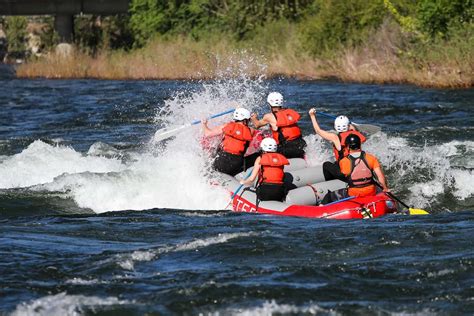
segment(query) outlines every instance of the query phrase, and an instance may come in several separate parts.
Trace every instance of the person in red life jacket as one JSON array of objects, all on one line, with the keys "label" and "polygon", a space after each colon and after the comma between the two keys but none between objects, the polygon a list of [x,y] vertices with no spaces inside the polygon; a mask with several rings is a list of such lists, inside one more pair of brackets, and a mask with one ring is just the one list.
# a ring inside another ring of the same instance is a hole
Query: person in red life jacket
[{"label": "person in red life jacket", "polygon": [[334,122],[334,127],[337,133],[328,132],[320,128],[316,118],[316,109],[312,108],[309,113],[315,132],[324,139],[332,143],[334,156],[336,161],[334,162],[324,162],[323,167],[324,176],[326,181],[336,179],[344,180],[345,176],[341,172],[339,166],[339,161],[348,155],[349,149],[344,145],[347,137],[350,135],[357,135],[363,144],[366,140],[366,137],[355,129],[347,117],[342,115],[337,117]]},{"label": "person in red life jacket", "polygon": [[349,153],[346,157],[342,158],[339,162],[340,169],[346,178],[348,183],[348,188],[343,189],[332,192],[328,192],[322,201],[322,204],[326,204],[350,196],[362,197],[367,196],[372,196],[377,193],[376,180],[380,183],[384,192],[388,192],[389,190],[386,183],[385,176],[376,157],[361,150],[361,140],[359,136],[354,134],[347,136],[344,144],[348,147]]},{"label": "person in red life jacket", "polygon": [[282,107],[283,105],[283,96],[278,92],[270,92],[267,98],[267,101],[270,106],[271,112],[266,114],[259,121],[257,114],[253,113],[251,117],[253,124],[257,129],[266,125],[270,125],[273,137],[276,141],[278,145],[278,152],[289,158],[304,158],[306,143],[302,137],[300,128],[297,124],[301,116],[294,110]]},{"label": "person in red life jacket", "polygon": [[243,170],[245,165],[252,165],[259,155],[258,153],[244,158],[245,153],[249,145],[253,138],[255,131],[248,127],[251,112],[244,108],[237,108],[233,113],[233,122],[211,128],[207,127],[207,121],[203,119],[202,124],[205,137],[212,137],[222,135],[222,141],[218,147],[216,155],[213,164],[213,168],[217,171],[234,176]]},{"label": "person in red life jacket", "polygon": [[241,184],[248,185],[254,182],[258,175],[258,182],[256,190],[258,199],[261,201],[275,200],[276,201],[283,201],[286,195],[286,190],[284,184],[284,166],[289,164],[288,158],[277,152],[278,145],[272,137],[268,137],[262,140],[261,145],[262,155],[256,159],[251,175],[247,179],[239,181]]}]

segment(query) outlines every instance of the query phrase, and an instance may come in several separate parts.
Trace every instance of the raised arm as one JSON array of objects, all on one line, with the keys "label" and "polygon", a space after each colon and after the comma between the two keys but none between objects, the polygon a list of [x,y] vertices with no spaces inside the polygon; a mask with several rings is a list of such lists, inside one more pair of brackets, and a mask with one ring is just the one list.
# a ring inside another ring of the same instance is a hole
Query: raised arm
[{"label": "raised arm", "polygon": [[270,123],[271,122],[268,122],[265,116],[261,119],[259,120],[256,113],[252,113],[251,115],[251,119],[253,124],[257,129],[266,125]]},{"label": "raised arm", "polygon": [[326,131],[320,128],[316,118],[316,109],[312,108],[309,112],[309,115],[311,119],[313,127],[316,133],[322,137],[324,139],[331,142],[335,145],[339,144],[339,140],[336,134],[329,132]]},{"label": "raised arm", "polygon": [[223,133],[223,129],[224,125],[220,125],[212,128],[209,128],[207,125],[207,120],[202,120],[201,123],[203,128],[204,136],[206,137],[210,137],[220,135]]}]

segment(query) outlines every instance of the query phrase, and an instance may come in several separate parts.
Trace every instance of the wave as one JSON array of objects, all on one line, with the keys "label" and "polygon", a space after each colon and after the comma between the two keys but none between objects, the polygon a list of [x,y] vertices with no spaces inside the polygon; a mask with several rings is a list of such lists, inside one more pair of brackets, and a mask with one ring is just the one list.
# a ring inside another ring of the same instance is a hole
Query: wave
[{"label": "wave", "polygon": [[[81,153],[68,146],[51,144],[36,140],[19,153],[11,156],[3,156],[0,160],[0,189],[24,188],[34,192],[60,193],[63,197],[72,199],[80,208],[92,210],[97,213],[125,210],[144,210],[156,208],[169,208],[193,210],[221,210],[228,202],[228,192],[211,184],[210,162],[200,143],[201,129],[198,125],[185,129],[175,137],[162,142],[155,142],[151,134],[149,142],[137,148],[120,149],[100,141],[92,144],[87,152]],[[386,172],[393,192],[400,193],[411,204],[421,207],[464,209],[473,204],[474,188],[472,181],[474,165],[474,141],[449,141],[437,144],[416,143],[405,137],[378,133],[370,138],[364,148],[378,157]],[[252,110],[261,110],[268,87],[261,79],[252,80],[245,77],[206,83],[177,93],[158,108],[155,117],[156,129],[188,123],[197,119],[232,108],[238,104]],[[305,138],[308,144],[307,159],[310,165],[318,165],[332,158],[331,147],[307,128]],[[209,122],[213,126],[229,120],[228,115]]]},{"label": "wave", "polygon": [[230,240],[242,237],[256,236],[259,234],[250,232],[248,233],[223,233],[216,236],[201,239],[197,239],[172,246],[167,246],[151,250],[137,250],[130,254],[123,255],[125,254],[118,255],[118,265],[125,270],[134,270],[134,262],[147,261],[151,261],[161,254],[165,253],[197,250],[205,247],[217,244],[225,243]]},{"label": "wave", "polygon": [[67,146],[52,146],[40,140],[36,140],[20,153],[10,157],[4,158],[0,165],[0,188],[21,188],[39,184],[52,182],[58,176],[64,174],[75,174],[85,172],[93,172],[100,173],[116,171],[117,172],[123,170],[123,164],[117,159],[110,159],[88,155],[84,155]]},{"label": "wave", "polygon": [[[230,308],[226,310],[222,311],[222,315],[247,316],[263,316],[279,314],[288,314],[292,315],[294,314],[315,315],[319,314],[330,315],[340,315],[340,313],[335,312],[330,309],[324,308],[316,304],[306,304],[302,306],[298,306],[289,304],[279,304],[274,300],[269,301],[265,301],[261,306],[252,307],[248,308]],[[215,315],[220,315],[220,312],[216,312]]]},{"label": "wave", "polygon": [[466,200],[474,197],[474,185],[471,180],[473,175],[474,151],[474,141],[450,141],[446,143],[428,145],[424,143],[411,145],[408,140],[400,137],[390,137],[383,133],[379,134],[368,141],[366,147],[368,151],[374,153],[378,158],[391,179],[390,186],[396,190],[409,191],[409,203],[421,207],[429,206],[450,195],[459,200]]},{"label": "wave", "polygon": [[100,309],[101,306],[108,306],[132,304],[134,302],[123,300],[119,300],[118,298],[112,297],[102,298],[94,296],[74,295],[68,295],[65,291],[59,294],[46,296],[27,303],[20,303],[11,314],[11,316],[21,316],[25,315],[32,316],[70,316],[81,315],[87,310],[92,310],[96,312]]}]

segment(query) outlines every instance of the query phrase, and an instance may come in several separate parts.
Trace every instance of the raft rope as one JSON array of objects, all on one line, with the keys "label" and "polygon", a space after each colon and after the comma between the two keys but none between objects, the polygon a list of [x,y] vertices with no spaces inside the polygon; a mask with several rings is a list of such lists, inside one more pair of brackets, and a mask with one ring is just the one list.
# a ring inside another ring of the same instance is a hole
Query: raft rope
[{"label": "raft rope", "polygon": [[316,201],[316,205],[319,205],[320,204],[320,200],[319,197],[317,193],[318,193],[317,189],[311,184],[307,183],[309,184],[305,184],[311,188],[314,194]]}]

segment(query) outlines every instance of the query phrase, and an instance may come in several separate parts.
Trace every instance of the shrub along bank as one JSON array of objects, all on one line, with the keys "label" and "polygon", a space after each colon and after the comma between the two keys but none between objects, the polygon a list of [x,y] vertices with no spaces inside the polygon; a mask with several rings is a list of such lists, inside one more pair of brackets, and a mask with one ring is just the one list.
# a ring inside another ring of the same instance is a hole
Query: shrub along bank
[{"label": "shrub along bank", "polygon": [[130,15],[111,17],[82,17],[76,24],[76,52],[69,56],[60,56],[52,53],[40,58],[31,58],[17,69],[18,76],[25,77],[45,76],[54,78],[85,77],[120,79],[182,79],[211,78],[230,68],[229,76],[238,68],[245,67],[248,74],[274,76],[279,75],[313,79],[335,77],[348,81],[371,82],[402,82],[430,86],[453,87],[471,87],[473,82],[473,0],[423,0],[415,2],[408,0],[282,0],[263,1],[243,0],[188,0],[183,1],[131,0]]}]

